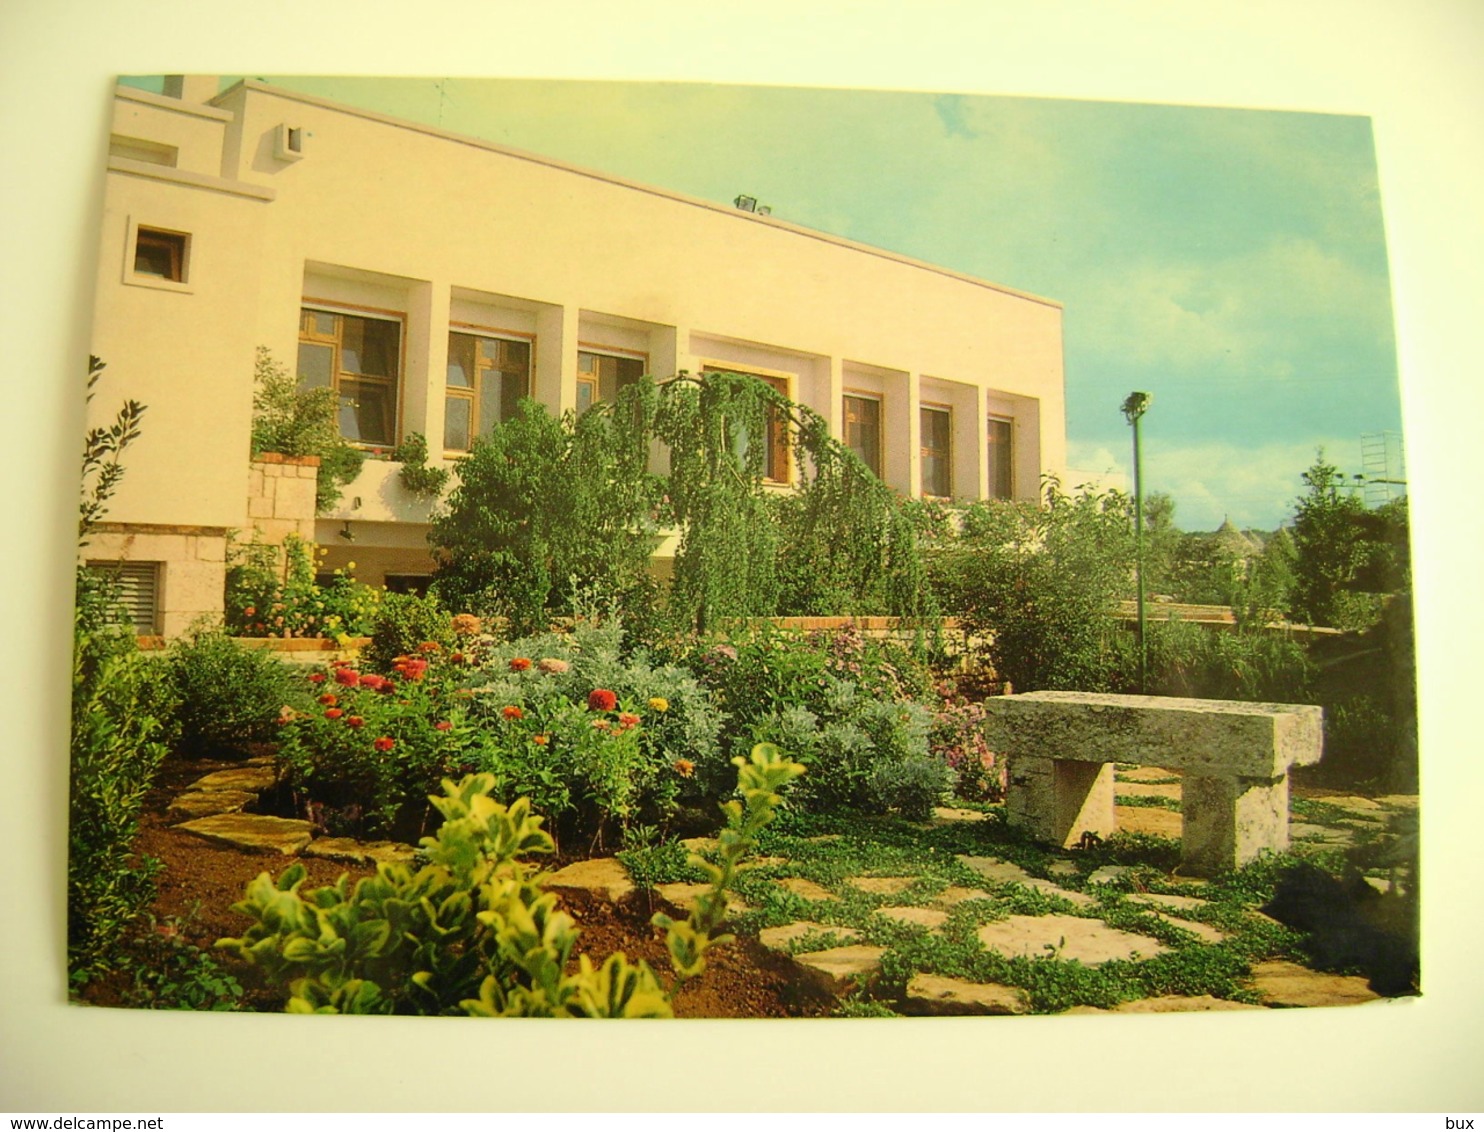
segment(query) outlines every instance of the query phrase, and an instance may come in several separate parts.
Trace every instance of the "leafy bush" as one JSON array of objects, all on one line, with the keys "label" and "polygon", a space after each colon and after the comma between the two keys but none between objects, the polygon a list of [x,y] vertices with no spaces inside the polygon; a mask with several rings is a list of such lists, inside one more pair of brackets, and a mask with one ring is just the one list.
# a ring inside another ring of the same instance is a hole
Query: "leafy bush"
[{"label": "leafy bush", "polygon": [[869,781],[870,789],[881,809],[897,811],[905,820],[926,821],[933,816],[934,808],[946,798],[952,785],[952,775],[944,763],[932,757],[911,757],[900,761],[881,760],[873,765]]},{"label": "leafy bush", "polygon": [[437,499],[451,475],[443,466],[428,466],[428,449],[426,438],[420,433],[410,433],[391,452],[389,459],[403,463],[398,477],[405,488],[415,496]]},{"label": "leafy bush", "polygon": [[1133,536],[1128,499],[1117,492],[1065,494],[1053,477],[1047,479],[1043,505],[997,502],[979,502],[965,510],[962,535],[939,553],[934,565],[947,607],[959,609],[965,631],[982,642],[983,657],[999,677],[1021,692],[1045,689],[1107,690],[1120,679],[1122,658],[1115,637],[1120,630],[1110,613],[1118,599],[1132,594]]},{"label": "leafy bush", "polygon": [[374,671],[389,672],[399,657],[417,655],[424,645],[430,643],[437,645],[439,650],[451,649],[455,641],[451,617],[435,595],[386,594],[380,601],[371,624],[370,641],[363,654],[364,663]]},{"label": "leafy bush", "polygon": [[279,549],[256,538],[247,545],[229,544],[225,604],[226,627],[233,636],[298,638],[321,637],[332,639],[370,635],[382,592],[354,580],[355,563],[334,570],[331,581],[323,586],[316,583],[316,557],[327,552],[291,534]]},{"label": "leafy bush", "polygon": [[274,738],[282,708],[302,699],[301,689],[290,668],[269,651],[245,646],[219,631],[198,631],[173,644],[166,660],[168,679],[179,702],[175,716],[179,729],[179,750],[188,757],[239,757],[247,754],[251,744]]},{"label": "leafy bush", "polygon": [[328,387],[302,389],[284,365],[274,360],[268,348],[259,346],[256,353],[252,435],[253,453],[277,453],[290,456],[316,456],[320,461],[316,489],[316,509],[322,513],[336,505],[343,487],[359,474],[363,458],[361,452],[341,438],[338,421],[339,403],[336,392]]},{"label": "leafy bush", "polygon": [[[1173,619],[1148,623],[1146,630],[1150,694],[1262,702],[1311,703],[1313,668],[1304,646],[1290,635],[1266,629],[1219,631]],[[1127,653],[1125,672],[1137,671],[1135,635],[1126,631],[1120,640]],[[1132,678],[1117,691],[1137,691]]]},{"label": "leafy bush", "polygon": [[120,941],[152,900],[157,863],[134,853],[143,801],[167,752],[169,706],[158,662],[137,651],[131,629],[123,632],[87,620],[88,612],[97,613],[96,605],[80,605],[74,644],[70,784],[68,881],[68,952],[73,979],[79,983],[116,965]]},{"label": "leafy bush", "polygon": [[[266,872],[249,884],[245,900],[233,907],[255,920],[241,938],[219,940],[218,945],[261,968],[274,981],[288,986],[288,1012],[561,1017],[668,1017],[671,1013],[667,992],[648,965],[616,953],[599,965],[580,954],[575,972],[569,964],[579,933],[571,917],[557,909],[555,895],[543,891],[537,871],[520,858],[552,851],[552,843],[524,798],[507,807],[491,800],[492,777],[480,775],[443,783],[443,796],[430,799],[445,819],[435,836],[422,839],[430,863],[414,873],[404,865],[386,864],[351,888],[347,879],[301,896],[304,866],[295,864],[274,883]],[[737,759],[739,799],[728,803],[718,866],[700,862],[713,883],[685,922],[657,916],[677,976],[684,980],[703,971],[707,949],[730,938],[717,935],[736,870],[781,802],[780,790],[803,770],[771,750],[759,749],[750,760]]]},{"label": "leafy bush", "polygon": [[135,1008],[227,1011],[237,1009],[243,992],[240,984],[209,954],[189,942],[184,935],[190,924],[173,917],[158,922],[153,915],[142,918],[140,929],[132,938],[122,965],[131,978],[123,996],[124,1004]]},{"label": "leafy bush", "polygon": [[957,693],[952,684],[946,684],[939,690],[943,700],[933,714],[929,743],[931,752],[953,772],[955,794],[967,801],[998,801],[1003,799],[1006,788],[1006,766],[989,747],[983,732],[986,713],[983,703],[970,701]]},{"label": "leafy bush", "polygon": [[454,667],[439,650],[401,661],[392,677],[360,672],[345,662],[306,676],[306,685],[316,690],[315,704],[307,711],[292,713],[279,729],[279,754],[289,768],[291,782],[309,818],[333,833],[397,833],[421,818],[422,799],[445,776],[471,764],[478,733],[466,723]]}]

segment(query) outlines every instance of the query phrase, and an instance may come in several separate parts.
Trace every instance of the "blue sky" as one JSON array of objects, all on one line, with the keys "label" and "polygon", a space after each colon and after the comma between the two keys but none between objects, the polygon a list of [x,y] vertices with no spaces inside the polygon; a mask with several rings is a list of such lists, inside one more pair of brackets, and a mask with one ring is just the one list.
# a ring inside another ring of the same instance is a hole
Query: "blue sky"
[{"label": "blue sky", "polygon": [[1237,525],[1272,528],[1287,516],[1318,446],[1346,471],[1360,471],[1360,435],[1401,427],[1387,262],[1370,122],[1352,116],[944,94],[661,83],[593,83],[515,80],[268,78],[273,82],[723,203],[744,191],[772,207],[775,216],[1056,299],[1065,305],[1068,460],[1078,470],[1128,473],[1130,434],[1117,406],[1135,388],[1155,394],[1144,430],[1146,490],[1173,494],[1179,525],[1208,530],[1229,516]]}]

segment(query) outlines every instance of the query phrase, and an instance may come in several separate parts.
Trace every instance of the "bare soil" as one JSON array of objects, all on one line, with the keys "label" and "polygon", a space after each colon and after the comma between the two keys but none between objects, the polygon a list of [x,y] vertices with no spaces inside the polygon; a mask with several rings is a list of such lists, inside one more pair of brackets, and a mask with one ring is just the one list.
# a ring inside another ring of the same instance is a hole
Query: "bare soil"
[{"label": "bare soil", "polygon": [[[374,874],[374,868],[315,858],[252,854],[217,845],[174,827],[165,810],[187,785],[203,775],[241,764],[173,759],[166,764],[146,801],[137,851],[161,862],[153,911],[158,921],[174,917],[182,921],[184,939],[208,951],[219,938],[241,934],[250,920],[230,907],[242,898],[246,885],[262,871],[277,876],[297,861],[307,868],[306,888],[333,883],[344,874],[354,879]],[[739,936],[733,943],[711,950],[705,973],[681,986],[672,1001],[677,1017],[710,1018],[772,1018],[824,1016],[829,1005],[791,979],[784,960],[761,947],[755,938]],[[647,893],[636,893],[619,905],[564,894],[563,905],[581,927],[579,950],[600,961],[615,950],[646,961],[668,986],[673,980],[662,934],[649,921],[655,911],[683,914]],[[243,985],[245,1009],[271,1011],[282,1009],[283,991],[265,985],[256,969],[219,951],[214,956]],[[83,999],[97,1005],[119,1005],[119,988],[104,979],[87,987]]]}]

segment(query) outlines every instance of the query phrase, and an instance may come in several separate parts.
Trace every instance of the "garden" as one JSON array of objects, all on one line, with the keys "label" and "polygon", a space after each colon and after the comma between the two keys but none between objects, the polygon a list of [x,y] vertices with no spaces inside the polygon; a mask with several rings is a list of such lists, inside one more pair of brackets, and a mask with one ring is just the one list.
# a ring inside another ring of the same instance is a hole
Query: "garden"
[{"label": "garden", "polygon": [[[1175,528],[1167,499],[1145,509],[1145,578],[1157,594],[1230,608],[1234,624],[1218,630],[1173,618],[1151,621],[1142,640],[1117,611],[1133,595],[1135,526],[1128,497],[1046,481],[1038,503],[987,501],[959,507],[896,498],[810,412],[740,374],[628,387],[613,404],[558,419],[530,400],[458,463],[429,535],[438,569],[428,594],[393,594],[358,583],[349,568],[320,579],[312,544],[238,544],[228,565],[225,626],[204,625],[160,651],[139,648],[105,570],[79,571],[74,662],[68,959],[81,1002],[161,1008],[495,1016],[801,1016],[1262,1008],[1416,993],[1415,743],[1405,502],[1368,510],[1321,457],[1306,473],[1292,523],[1247,553]],[[1035,844],[1004,820],[1007,763],[984,739],[985,699],[1014,689],[1128,692],[1324,705],[1326,759],[1296,785],[1289,850],[1211,879],[1179,875],[1180,776],[1130,764],[1117,767],[1119,833],[1068,851]],[[274,386],[271,359],[261,358],[256,447],[304,456],[338,444],[311,395]],[[145,410],[133,404],[87,439],[80,541],[105,512]],[[766,485],[763,435],[788,431],[797,468],[789,492]],[[680,533],[673,579],[652,578],[649,557],[661,531]],[[420,489],[437,494],[420,437],[398,454]],[[271,641],[321,638],[324,653],[283,653]],[[665,475],[650,471],[654,444],[670,455]]]}]

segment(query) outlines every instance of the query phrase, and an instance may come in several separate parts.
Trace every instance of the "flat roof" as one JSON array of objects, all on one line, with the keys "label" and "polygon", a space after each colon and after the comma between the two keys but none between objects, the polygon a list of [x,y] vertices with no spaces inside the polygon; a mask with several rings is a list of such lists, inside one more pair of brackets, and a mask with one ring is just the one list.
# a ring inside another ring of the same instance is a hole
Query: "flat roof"
[{"label": "flat roof", "polygon": [[[803,237],[886,259],[1000,293],[1061,310],[1064,306],[1060,302],[897,253],[768,216],[764,216],[575,165],[553,158],[341,103],[251,79],[242,79],[210,101],[212,105],[218,104],[239,88],[322,108],[544,166],[703,209],[740,220],[766,225]],[[118,88],[133,94],[132,88]]]}]

